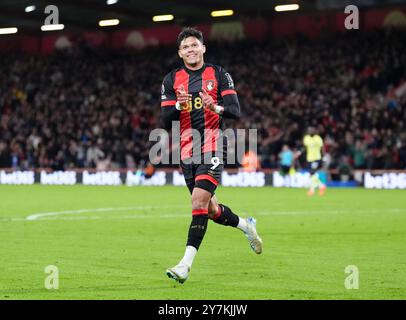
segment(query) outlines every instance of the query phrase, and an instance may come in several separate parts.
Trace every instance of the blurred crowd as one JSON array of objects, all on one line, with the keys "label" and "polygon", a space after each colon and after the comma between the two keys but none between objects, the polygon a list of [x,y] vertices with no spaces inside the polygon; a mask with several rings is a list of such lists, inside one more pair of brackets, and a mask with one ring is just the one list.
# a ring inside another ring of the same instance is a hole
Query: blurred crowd
[{"label": "blurred crowd", "polygon": [[[311,40],[298,36],[287,39],[271,39],[264,43],[256,43],[245,40],[237,43],[207,43],[206,61],[224,66],[233,77],[242,107],[241,120],[226,123],[233,128],[254,128],[258,130],[258,156],[262,168],[278,168],[278,156],[284,144],[297,151],[301,149],[303,136],[309,126],[314,126],[325,141],[324,167],[338,170],[363,169],[406,169],[406,95],[397,96],[393,93],[406,79],[406,31],[383,30],[371,33],[351,32]],[[109,52],[86,48],[70,51],[59,51],[47,56],[36,56],[20,54],[9,54],[1,56],[0,101],[0,167],[9,167],[22,169],[42,167],[63,170],[71,168],[96,168],[100,169],[135,168],[146,165],[151,144],[147,139],[151,130],[160,126],[159,120],[161,83],[164,75],[180,63],[176,47],[156,47],[138,51]],[[302,156],[296,163],[297,167],[305,166]]]}]

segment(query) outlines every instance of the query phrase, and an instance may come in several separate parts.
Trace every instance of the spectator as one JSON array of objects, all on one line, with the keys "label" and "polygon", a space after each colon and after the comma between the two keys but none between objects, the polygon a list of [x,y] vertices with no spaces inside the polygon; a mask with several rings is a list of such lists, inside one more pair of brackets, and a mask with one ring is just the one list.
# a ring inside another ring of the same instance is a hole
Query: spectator
[{"label": "spectator", "polygon": [[289,147],[289,146],[285,144],[282,149],[281,153],[279,155],[281,171],[283,175],[287,175],[292,167],[294,163],[294,155],[292,151]]},{"label": "spectator", "polygon": [[[255,44],[247,40],[225,45],[219,43],[210,45],[207,61],[224,65],[233,76],[239,96],[243,113],[235,128],[256,128],[258,133],[258,156],[262,168],[276,168],[279,161],[278,156],[284,144],[297,148],[305,130],[311,125],[316,126],[325,142],[330,158],[329,168],[338,169],[343,156],[356,169],[406,169],[406,137],[404,120],[406,116],[406,96],[395,97],[387,95],[406,79],[406,51],[405,30],[347,33],[311,40],[298,37]],[[138,167],[148,162],[149,143],[148,138],[150,131],[158,126],[160,85],[165,72],[176,64],[177,58],[172,52],[172,48],[158,47],[136,52],[94,52],[90,50],[72,53],[59,51],[47,56],[33,57],[21,54],[11,54],[3,56],[0,63],[4,77],[0,77],[0,167],[27,168],[40,167],[53,168],[89,167],[96,168],[98,161],[110,159],[112,168]]]}]

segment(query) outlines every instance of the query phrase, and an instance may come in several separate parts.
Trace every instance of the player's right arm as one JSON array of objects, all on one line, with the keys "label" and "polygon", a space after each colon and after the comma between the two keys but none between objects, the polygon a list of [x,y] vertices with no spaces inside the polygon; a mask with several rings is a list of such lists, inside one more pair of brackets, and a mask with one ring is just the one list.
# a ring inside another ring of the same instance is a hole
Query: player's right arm
[{"label": "player's right arm", "polygon": [[298,148],[298,151],[296,152],[297,156],[298,157],[304,153],[306,152],[307,154],[307,149],[309,142],[309,136],[307,135],[305,135],[302,142],[303,146],[303,147]]},{"label": "player's right arm", "polygon": [[303,139],[303,144],[306,148],[308,144],[309,143],[308,138],[309,140],[309,136],[307,135],[305,135]]},{"label": "player's right arm", "polygon": [[176,107],[177,97],[173,85],[172,73],[165,76],[162,84],[161,93],[161,123],[166,130],[170,129],[172,125],[172,121],[178,121],[180,117],[180,111]]}]

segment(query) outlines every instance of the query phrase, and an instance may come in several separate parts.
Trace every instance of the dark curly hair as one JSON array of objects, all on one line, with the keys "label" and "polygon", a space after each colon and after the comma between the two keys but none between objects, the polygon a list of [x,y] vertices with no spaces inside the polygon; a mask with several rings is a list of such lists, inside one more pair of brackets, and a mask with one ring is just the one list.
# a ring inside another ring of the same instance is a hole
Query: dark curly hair
[{"label": "dark curly hair", "polygon": [[203,33],[200,31],[194,28],[190,27],[183,28],[183,29],[178,36],[177,41],[178,48],[180,46],[181,42],[185,39],[189,37],[193,37],[197,38],[203,45]]}]

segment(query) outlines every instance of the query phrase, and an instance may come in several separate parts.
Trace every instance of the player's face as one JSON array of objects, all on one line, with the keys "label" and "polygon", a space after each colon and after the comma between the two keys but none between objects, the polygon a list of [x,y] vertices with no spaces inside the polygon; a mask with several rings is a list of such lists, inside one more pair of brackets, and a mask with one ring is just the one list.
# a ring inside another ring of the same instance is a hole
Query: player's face
[{"label": "player's face", "polygon": [[186,66],[195,67],[200,67],[203,63],[203,55],[206,50],[205,46],[195,37],[187,37],[181,42],[178,53],[180,58],[182,58]]}]

